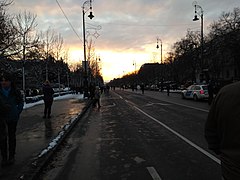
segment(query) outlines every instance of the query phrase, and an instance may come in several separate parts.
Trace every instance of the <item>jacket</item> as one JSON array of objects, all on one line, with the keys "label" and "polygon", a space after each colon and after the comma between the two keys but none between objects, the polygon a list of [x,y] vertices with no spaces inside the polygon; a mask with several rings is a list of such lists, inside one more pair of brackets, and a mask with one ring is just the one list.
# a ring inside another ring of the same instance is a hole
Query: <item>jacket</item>
[{"label": "jacket", "polygon": [[220,156],[221,162],[222,172],[223,176],[227,179],[234,180],[240,180],[240,81],[226,86],[221,89],[214,100],[211,106],[205,126],[205,137],[208,143],[209,149],[213,150],[217,154]]},{"label": "jacket", "polygon": [[49,85],[43,85],[43,96],[44,94],[43,99],[45,102],[49,102],[53,101],[53,96],[54,92],[51,86]]},{"label": "jacket", "polygon": [[0,105],[1,111],[0,113],[1,119],[5,119],[7,121],[5,122],[18,121],[19,119],[20,113],[22,112],[23,108],[24,105],[22,96],[20,91],[19,90],[11,89],[9,95],[7,96],[5,96],[1,88],[0,91]]}]

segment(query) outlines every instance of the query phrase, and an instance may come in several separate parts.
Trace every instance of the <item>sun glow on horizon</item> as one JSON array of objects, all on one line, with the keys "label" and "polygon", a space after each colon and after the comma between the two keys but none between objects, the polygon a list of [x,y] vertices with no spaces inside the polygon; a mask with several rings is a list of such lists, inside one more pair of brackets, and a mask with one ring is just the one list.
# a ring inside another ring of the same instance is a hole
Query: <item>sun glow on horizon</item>
[{"label": "sun glow on horizon", "polygon": [[[139,69],[142,65],[148,61],[149,57],[147,54],[142,53],[126,52],[127,53],[121,52],[106,51],[102,51],[100,52],[99,52],[101,60],[102,67],[102,71],[101,71],[105,81],[107,81],[107,82],[115,78],[119,78],[123,76],[124,75],[134,72],[134,71]],[[136,62],[136,66],[135,68],[135,64]]]},{"label": "sun glow on horizon", "polygon": [[[159,52],[157,52],[154,48],[155,52],[148,53],[145,51],[140,52],[138,51],[133,51],[119,52],[108,50],[110,51],[97,51],[96,54],[100,59],[99,65],[101,69],[101,73],[103,77],[105,82],[109,82],[109,81],[114,79],[115,78],[121,78],[122,76],[133,72],[139,70],[142,65],[146,63],[157,62],[159,61],[159,56],[160,58]],[[69,63],[72,64],[80,64],[83,59],[83,50],[79,48],[71,48],[69,51],[70,60]]]},{"label": "sun glow on horizon", "polygon": [[83,59],[83,54],[82,49],[76,48],[72,48],[69,50],[69,54],[70,62],[68,63],[73,64],[77,64],[81,63],[81,62]]}]

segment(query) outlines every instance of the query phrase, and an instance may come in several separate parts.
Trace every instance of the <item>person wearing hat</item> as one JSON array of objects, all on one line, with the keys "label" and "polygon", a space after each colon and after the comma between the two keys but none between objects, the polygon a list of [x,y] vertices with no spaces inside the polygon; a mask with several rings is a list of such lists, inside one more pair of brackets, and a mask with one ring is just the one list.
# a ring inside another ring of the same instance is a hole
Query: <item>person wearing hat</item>
[{"label": "person wearing hat", "polygon": [[15,162],[16,142],[16,134],[17,124],[24,105],[22,96],[20,91],[16,89],[13,77],[11,74],[7,73],[2,73],[0,76],[0,130],[0,146],[2,158],[2,162],[0,166],[5,167],[14,163]]}]

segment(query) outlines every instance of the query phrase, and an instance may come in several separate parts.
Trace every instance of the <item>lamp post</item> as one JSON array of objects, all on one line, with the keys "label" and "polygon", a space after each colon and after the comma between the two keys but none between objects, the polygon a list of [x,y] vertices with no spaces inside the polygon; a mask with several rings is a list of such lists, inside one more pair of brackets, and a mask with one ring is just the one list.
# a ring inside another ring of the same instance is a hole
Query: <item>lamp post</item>
[{"label": "lamp post", "polygon": [[195,10],[195,14],[193,20],[193,21],[197,21],[199,20],[198,16],[200,16],[201,20],[201,51],[200,66],[202,72],[203,70],[203,45],[204,41],[203,36],[203,10],[201,6],[197,4],[197,2],[195,1],[191,4],[194,6]]},{"label": "lamp post", "polygon": [[157,44],[156,48],[158,49],[159,47],[158,42],[159,44],[159,40],[161,44],[160,45],[161,49],[160,47],[161,53],[161,59],[160,64],[162,64],[162,40],[157,37]]},{"label": "lamp post", "polygon": [[22,73],[23,77],[22,75],[23,81],[23,99],[25,103],[26,100],[26,81],[25,72],[25,68],[26,54],[26,39],[24,34],[23,39],[23,60]]},{"label": "lamp post", "polygon": [[136,74],[136,62],[137,61],[133,60],[133,65],[135,69],[134,74]]},{"label": "lamp post", "polygon": [[95,80],[96,85],[99,85],[99,83],[97,79],[98,79],[98,73],[99,75],[98,70],[99,70],[98,67],[98,62],[102,61],[101,60],[99,56],[98,59],[96,56],[96,67]]},{"label": "lamp post", "polygon": [[[84,97],[88,97],[88,74],[87,70],[88,66],[87,67],[86,51],[86,35],[85,30],[86,32],[85,27],[85,15],[88,10],[90,10],[90,14],[87,16],[91,19],[95,16],[92,13],[92,0],[87,0],[89,1],[85,1],[82,6],[83,22],[83,37],[84,59]],[[89,7],[90,8],[86,10],[85,7],[87,5],[91,6]]]}]

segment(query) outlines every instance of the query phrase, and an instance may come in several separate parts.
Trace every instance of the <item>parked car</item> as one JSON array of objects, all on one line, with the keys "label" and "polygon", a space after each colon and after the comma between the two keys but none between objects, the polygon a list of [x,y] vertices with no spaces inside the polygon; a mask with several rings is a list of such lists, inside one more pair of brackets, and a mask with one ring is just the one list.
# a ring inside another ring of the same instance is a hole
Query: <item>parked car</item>
[{"label": "parked car", "polygon": [[150,86],[150,90],[153,91],[159,91],[159,89],[157,85],[154,84]]},{"label": "parked car", "polygon": [[187,89],[183,90],[182,89],[181,95],[182,93],[182,98],[192,99],[196,100],[195,101],[204,99],[208,99],[209,95],[208,93],[208,89],[207,85],[190,85]]}]

